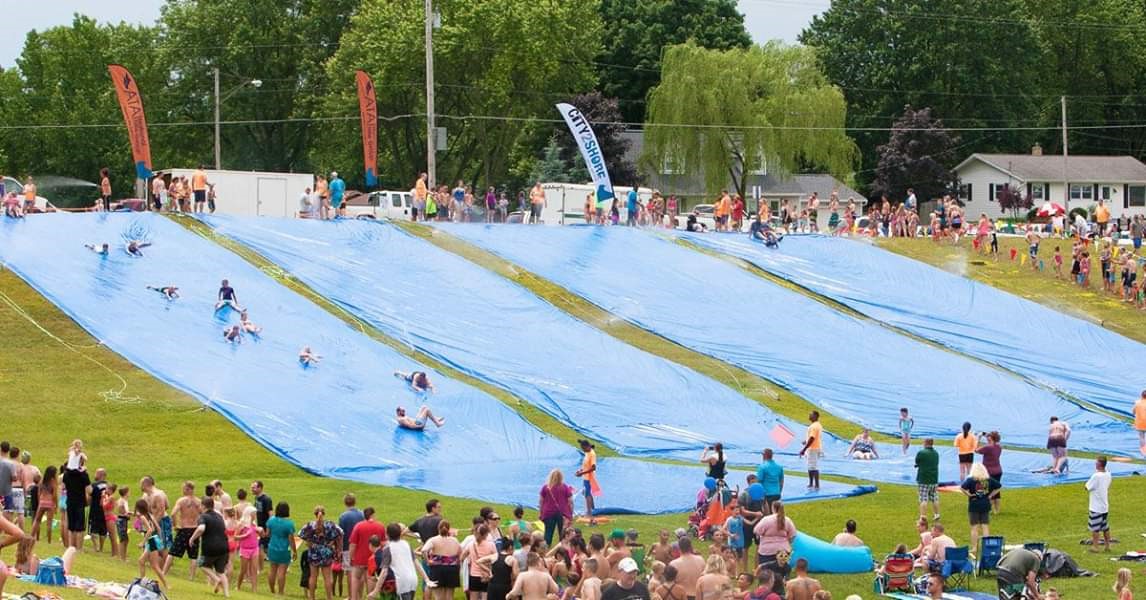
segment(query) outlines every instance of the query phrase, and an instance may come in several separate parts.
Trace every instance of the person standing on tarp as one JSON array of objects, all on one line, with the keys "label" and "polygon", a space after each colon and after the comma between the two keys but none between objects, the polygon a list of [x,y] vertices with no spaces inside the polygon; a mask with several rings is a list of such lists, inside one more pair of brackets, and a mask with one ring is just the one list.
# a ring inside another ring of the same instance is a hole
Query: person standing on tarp
[{"label": "person standing on tarp", "polygon": [[112,192],[108,168],[105,167],[100,170],[100,205],[99,209],[105,212],[110,211],[110,200]]},{"label": "person standing on tarp", "polygon": [[579,443],[584,456],[581,467],[575,474],[583,479],[583,492],[586,502],[586,515],[588,516],[590,525],[596,525],[594,514],[594,497],[602,494],[596,477],[597,465],[597,459],[593,444],[583,438]]},{"label": "person standing on tarp", "polygon": [[814,490],[819,490],[820,484],[818,463],[822,453],[822,445],[823,427],[819,420],[819,411],[812,411],[809,416],[810,425],[808,427],[806,441],[798,456],[806,459],[809,483],[808,488]]},{"label": "person standing on tarp", "polygon": [[334,210],[337,217],[345,217],[345,209],[343,205],[343,199],[345,192],[345,182],[339,176],[337,172],[332,171],[330,175],[329,189],[330,197],[330,205]]}]

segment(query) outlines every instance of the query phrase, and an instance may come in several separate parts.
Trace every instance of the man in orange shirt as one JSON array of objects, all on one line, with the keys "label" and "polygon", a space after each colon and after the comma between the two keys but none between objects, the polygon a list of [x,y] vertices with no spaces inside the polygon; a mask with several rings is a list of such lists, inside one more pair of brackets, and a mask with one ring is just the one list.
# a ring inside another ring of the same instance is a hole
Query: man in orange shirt
[{"label": "man in orange shirt", "polygon": [[1140,450],[1146,456],[1146,390],[1144,390],[1135,404],[1133,408],[1134,422],[1134,428],[1138,431]]},{"label": "man in orange shirt", "polygon": [[731,209],[731,200],[727,190],[722,190],[720,198],[714,207],[715,227],[716,231],[726,231],[728,227],[728,220]]},{"label": "man in orange shirt", "polygon": [[411,221],[417,221],[420,215],[425,221],[426,201],[428,193],[427,180],[427,173],[421,173],[418,178],[414,190],[414,205],[411,211]]},{"label": "man in orange shirt", "polygon": [[822,452],[822,442],[823,428],[819,420],[820,416],[818,411],[812,411],[809,416],[810,425],[807,430],[807,439],[799,454],[800,457],[806,457],[809,482],[808,489],[819,490],[820,486],[820,473],[818,467],[818,462]]},{"label": "man in orange shirt", "polygon": [[194,198],[194,212],[204,212],[206,201],[207,203],[207,176],[205,172],[205,167],[201,164],[192,175],[191,186]]},{"label": "man in orange shirt", "polygon": [[1095,210],[1095,219],[1100,236],[1106,235],[1110,217],[1110,213],[1109,208],[1105,205],[1104,200],[1100,199]]}]

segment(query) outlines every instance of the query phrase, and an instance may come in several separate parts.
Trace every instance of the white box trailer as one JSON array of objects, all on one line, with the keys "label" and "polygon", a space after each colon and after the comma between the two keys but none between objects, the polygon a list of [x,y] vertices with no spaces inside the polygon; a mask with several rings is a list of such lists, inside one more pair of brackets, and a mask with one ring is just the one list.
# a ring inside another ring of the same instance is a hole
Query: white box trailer
[{"label": "white box trailer", "polygon": [[[309,174],[219,170],[205,170],[209,184],[214,184],[216,213],[241,216],[295,217],[300,209],[300,198],[307,188],[314,188],[314,176]],[[154,176],[164,178],[170,188],[171,177],[191,177],[196,170],[176,168],[157,171]]]},{"label": "white box trailer", "polygon": [[[592,184],[552,183],[541,183],[546,199],[546,205],[542,212],[542,223],[549,225],[585,224],[584,208],[587,195],[595,194],[596,188]],[[619,201],[621,223],[625,223],[627,215],[627,194],[633,188],[624,186],[614,186],[614,193]],[[653,189],[649,188],[637,188],[638,196],[643,205],[652,198]]]}]

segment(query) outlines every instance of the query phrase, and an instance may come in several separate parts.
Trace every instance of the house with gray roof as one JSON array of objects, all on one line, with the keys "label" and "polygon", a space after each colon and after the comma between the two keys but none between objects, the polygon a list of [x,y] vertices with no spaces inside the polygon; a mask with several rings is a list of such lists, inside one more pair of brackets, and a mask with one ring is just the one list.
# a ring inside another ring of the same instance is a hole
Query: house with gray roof
[{"label": "house with gray roof", "polygon": [[[843,205],[851,197],[859,207],[867,202],[861,194],[828,174],[804,174],[782,175],[770,172],[766,167],[746,174],[746,203],[751,211],[756,207],[756,199],[763,198],[770,202],[773,210],[779,210],[780,203],[785,200],[805,200],[814,192],[822,201],[821,207],[826,211],[827,201],[833,191],[837,192]],[[631,130],[622,133],[622,137],[630,142],[625,158],[637,165],[643,177],[643,186],[658,190],[666,196],[675,195],[684,201],[681,211],[697,204],[712,203],[717,197],[706,188],[704,173],[680,164],[662,164],[654,167],[642,166],[641,158],[644,151],[643,131]],[[735,189],[730,176],[726,188]],[[821,217],[826,220],[826,212]]]},{"label": "house with gray roof", "polygon": [[1108,206],[1112,216],[1146,214],[1146,165],[1132,156],[1078,156],[1044,155],[1040,147],[1035,145],[1031,154],[973,154],[954,168],[961,182],[959,198],[966,208],[967,215],[972,219],[985,212],[989,217],[1010,216],[998,206],[998,199],[1003,190],[1016,187],[1038,208],[1048,200],[1070,209],[1081,207],[1089,209],[1101,199]]}]

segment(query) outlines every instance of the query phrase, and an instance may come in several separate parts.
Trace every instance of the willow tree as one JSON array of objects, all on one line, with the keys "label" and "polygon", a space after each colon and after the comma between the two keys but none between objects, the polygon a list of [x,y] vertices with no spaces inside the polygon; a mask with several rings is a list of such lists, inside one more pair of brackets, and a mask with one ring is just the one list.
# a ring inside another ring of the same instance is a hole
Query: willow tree
[{"label": "willow tree", "polygon": [[792,172],[807,168],[822,169],[846,179],[853,170],[858,154],[855,144],[845,133],[846,102],[840,90],[828,83],[811,48],[771,42],[763,46],[719,51],[688,44],[671,47],[665,50],[660,84],[650,92],[645,130],[645,152],[641,160],[647,168],[658,168],[667,160],[682,167],[690,176],[703,172],[705,187],[712,193],[730,186],[745,195],[744,174],[767,166],[769,172]]}]

